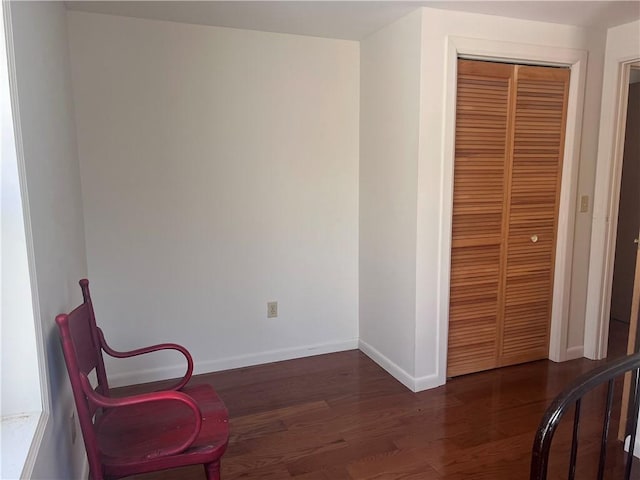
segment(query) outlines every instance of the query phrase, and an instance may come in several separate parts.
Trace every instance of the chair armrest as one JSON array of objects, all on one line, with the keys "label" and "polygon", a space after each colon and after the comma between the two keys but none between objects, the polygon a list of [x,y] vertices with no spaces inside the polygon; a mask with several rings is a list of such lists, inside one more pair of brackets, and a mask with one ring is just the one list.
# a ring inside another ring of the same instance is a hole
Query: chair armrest
[{"label": "chair armrest", "polygon": [[104,337],[103,331],[99,328],[97,328],[100,340],[101,348],[109,355],[115,358],[126,358],[162,350],[176,350],[182,353],[185,357],[187,361],[187,370],[183,377],[176,383],[168,387],[162,389],[164,390],[180,390],[187,384],[191,377],[193,372],[193,361],[192,357],[187,349],[180,345],[171,343],[166,343],[154,345],[129,351],[117,351],[109,347]]},{"label": "chair armrest", "polygon": [[194,425],[193,430],[187,439],[176,446],[148,453],[146,458],[154,458],[162,456],[168,456],[180,453],[187,449],[193,443],[200,433],[202,425],[202,413],[197,403],[188,395],[182,392],[170,391],[157,392],[141,394],[126,397],[116,398],[106,397],[96,392],[92,387],[86,375],[81,374],[81,381],[84,392],[90,401],[100,407],[108,409],[115,409],[122,407],[162,401],[178,401],[190,408],[194,416]]}]

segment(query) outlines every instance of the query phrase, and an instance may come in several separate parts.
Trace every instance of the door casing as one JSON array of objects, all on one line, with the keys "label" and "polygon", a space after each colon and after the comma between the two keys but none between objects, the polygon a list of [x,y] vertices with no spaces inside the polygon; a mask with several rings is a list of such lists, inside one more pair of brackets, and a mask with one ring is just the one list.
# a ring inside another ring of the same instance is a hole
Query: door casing
[{"label": "door casing", "polygon": [[449,36],[447,40],[446,65],[447,73],[446,77],[445,120],[443,167],[443,207],[440,232],[440,250],[444,257],[439,266],[440,289],[439,300],[439,337],[438,376],[444,380],[446,375],[449,304],[452,208],[453,198],[453,172],[455,152],[456,93],[457,87],[457,61],[459,57],[486,60],[570,67],[571,73],[567,113],[566,135],[560,199],[551,323],[549,358],[555,361],[562,361],[584,356],[582,347],[570,349],[567,345],[575,216],[577,201],[578,170],[581,139],[581,127],[586,74],[587,51],[578,49],[558,48]]},{"label": "door casing", "polygon": [[613,221],[618,215],[626,123],[630,68],[640,64],[640,56],[615,58],[615,71],[605,71],[605,81],[603,85],[603,105],[600,124],[601,132],[598,150],[592,231],[585,326],[585,349],[584,354],[587,358],[598,360],[606,357],[607,349],[611,296],[617,227],[617,221]]}]

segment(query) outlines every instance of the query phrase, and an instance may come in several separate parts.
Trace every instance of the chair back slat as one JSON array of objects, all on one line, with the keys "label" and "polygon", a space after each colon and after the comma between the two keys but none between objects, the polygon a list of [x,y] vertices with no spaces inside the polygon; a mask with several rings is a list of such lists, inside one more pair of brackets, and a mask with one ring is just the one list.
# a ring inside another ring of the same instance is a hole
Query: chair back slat
[{"label": "chair back slat", "polygon": [[614,380],[627,372],[631,372],[633,376],[634,386],[631,397],[633,407],[629,413],[631,421],[627,433],[631,437],[624,478],[628,480],[630,476],[633,459],[633,446],[635,442],[638,412],[640,408],[640,352],[610,362],[587,373],[577,379],[555,398],[544,414],[536,433],[533,446],[530,476],[530,480],[546,480],[551,445],[554,434],[563,416],[572,405],[576,404],[576,416],[574,420],[574,435],[572,443],[568,478],[572,479],[575,474],[577,455],[577,430],[579,419],[579,407],[581,399],[588,393],[604,384],[608,384],[606,406],[603,417],[603,430],[600,444],[601,448],[597,478],[601,478],[606,469],[606,449],[612,404]]},{"label": "chair back slat", "polygon": [[576,462],[578,447],[578,438],[580,421],[581,407],[581,398],[578,398],[575,403],[574,421],[572,437],[571,454],[570,458],[568,480],[574,480],[576,471]]},{"label": "chair back slat", "polygon": [[606,450],[608,439],[609,429],[613,402],[614,384],[615,379],[611,379],[608,381],[607,394],[607,398],[603,420],[603,424],[601,440],[601,445],[597,480],[604,480],[606,457]]},{"label": "chair back slat", "polygon": [[74,352],[76,356],[79,370],[87,376],[98,364],[98,357],[91,327],[87,320],[89,315],[87,304],[83,304],[78,307],[68,314],[68,326],[70,338],[73,344]]},{"label": "chair back slat", "polygon": [[96,374],[98,381],[98,386],[96,389],[99,393],[105,396],[110,396],[109,386],[102,354],[102,346],[93,306],[89,288],[89,282],[86,278],[79,281],[84,302],[88,310],[88,322],[91,328],[91,334],[93,338],[93,343],[96,350]]},{"label": "chair back slat", "polygon": [[[88,376],[98,365],[101,360],[99,350],[95,347],[91,326],[88,320],[89,310],[87,304],[82,304],[68,314],[57,315],[56,320],[60,334],[63,352],[71,385],[79,421],[82,432],[93,480],[102,479],[100,456],[94,425],[95,416],[100,413],[97,406],[89,401],[82,385],[81,376]],[[101,388],[98,384],[96,391]]]}]

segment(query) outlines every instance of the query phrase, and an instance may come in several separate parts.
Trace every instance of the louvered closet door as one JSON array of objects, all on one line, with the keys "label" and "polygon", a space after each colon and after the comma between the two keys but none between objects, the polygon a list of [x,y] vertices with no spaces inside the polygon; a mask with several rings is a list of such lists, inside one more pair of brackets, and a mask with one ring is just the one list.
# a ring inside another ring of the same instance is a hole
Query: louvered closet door
[{"label": "louvered closet door", "polygon": [[510,100],[513,71],[512,65],[460,60],[458,66],[457,114],[454,175],[449,332],[447,375],[453,376],[496,367],[498,348],[499,289],[501,272],[501,251],[505,202],[506,172],[508,165],[508,139]]},{"label": "louvered closet door", "polygon": [[448,366],[448,377],[547,357],[552,295],[556,230],[569,74],[569,70],[544,67],[534,67],[477,61],[459,60],[453,204]]},{"label": "louvered closet door", "polygon": [[511,184],[508,224],[505,293],[502,342],[499,361],[500,365],[509,365],[548,357],[557,223],[570,70],[545,67],[517,66],[516,71],[516,93]]}]

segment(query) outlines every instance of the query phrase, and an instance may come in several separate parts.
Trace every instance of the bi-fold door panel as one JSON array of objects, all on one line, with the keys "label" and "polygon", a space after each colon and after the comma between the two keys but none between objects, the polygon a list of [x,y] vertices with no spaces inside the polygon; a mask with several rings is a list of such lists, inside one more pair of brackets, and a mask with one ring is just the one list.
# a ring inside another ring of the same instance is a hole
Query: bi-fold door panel
[{"label": "bi-fold door panel", "polygon": [[501,240],[503,232],[505,177],[509,104],[512,79],[512,65],[503,65],[496,68],[481,63],[461,61],[459,65],[454,183],[449,334],[448,376],[454,376],[473,371],[495,367],[498,344],[498,296],[501,267]]},{"label": "bi-fold door panel", "polygon": [[557,223],[569,80],[569,70],[545,67],[517,66],[517,72],[513,149],[511,175],[511,189],[508,225],[503,337],[499,362],[501,366],[548,357]]}]

